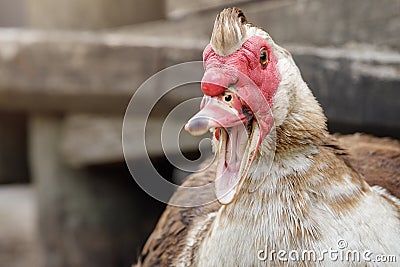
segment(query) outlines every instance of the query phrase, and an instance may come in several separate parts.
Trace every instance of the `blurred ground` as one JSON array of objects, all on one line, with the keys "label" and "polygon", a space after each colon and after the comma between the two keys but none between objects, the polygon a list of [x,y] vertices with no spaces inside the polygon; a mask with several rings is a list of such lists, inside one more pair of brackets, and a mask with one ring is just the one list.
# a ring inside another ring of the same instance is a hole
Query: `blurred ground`
[{"label": "blurred ground", "polygon": [[39,248],[36,227],[36,199],[31,185],[2,185],[0,189],[0,260],[1,266],[10,267],[37,267],[41,266],[40,261],[40,250]]}]

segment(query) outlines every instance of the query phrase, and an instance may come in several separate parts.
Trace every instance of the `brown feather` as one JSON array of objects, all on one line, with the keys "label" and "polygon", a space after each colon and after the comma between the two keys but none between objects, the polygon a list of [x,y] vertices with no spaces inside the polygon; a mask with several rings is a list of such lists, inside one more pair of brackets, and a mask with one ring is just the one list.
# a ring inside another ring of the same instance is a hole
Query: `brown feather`
[{"label": "brown feather", "polygon": [[[153,232],[146,243],[140,256],[141,260],[140,266],[173,266],[176,259],[186,245],[188,233],[195,223],[204,219],[209,213],[217,211],[221,206],[217,201],[210,204],[198,207],[190,208],[177,207],[173,206],[168,206],[160,219]],[[215,167],[211,167],[206,170],[192,175],[184,182],[183,186],[191,187],[203,185],[212,182],[215,178]],[[196,196],[188,195],[178,189],[173,198],[179,198],[184,200],[188,205],[192,201],[193,197],[202,198],[206,200],[214,197],[213,192],[205,192]]]},{"label": "brown feather", "polygon": [[387,138],[379,138],[363,134],[356,134],[352,135],[336,136],[341,146],[347,149],[348,154],[343,155],[343,159],[360,174],[364,176],[365,180],[371,185],[378,185],[387,189],[390,193],[399,198],[400,198],[400,141]]}]

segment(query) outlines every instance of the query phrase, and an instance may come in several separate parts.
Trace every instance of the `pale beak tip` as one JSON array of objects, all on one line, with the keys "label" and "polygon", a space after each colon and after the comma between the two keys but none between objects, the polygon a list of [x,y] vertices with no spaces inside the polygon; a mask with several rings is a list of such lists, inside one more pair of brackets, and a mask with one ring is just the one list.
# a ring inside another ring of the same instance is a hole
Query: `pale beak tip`
[{"label": "pale beak tip", "polygon": [[199,118],[193,118],[187,122],[185,126],[185,130],[194,136],[198,136],[202,135],[206,133],[210,127],[208,125],[208,121],[207,119]]},{"label": "pale beak tip", "polygon": [[189,122],[187,122],[184,127],[185,131],[190,132],[189,127],[188,123],[189,125]]}]

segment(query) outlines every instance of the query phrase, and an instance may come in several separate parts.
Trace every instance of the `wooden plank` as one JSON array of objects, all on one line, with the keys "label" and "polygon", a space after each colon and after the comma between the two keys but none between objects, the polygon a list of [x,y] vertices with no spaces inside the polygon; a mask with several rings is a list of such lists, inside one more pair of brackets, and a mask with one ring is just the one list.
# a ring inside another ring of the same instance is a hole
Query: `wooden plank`
[{"label": "wooden plank", "polygon": [[[197,41],[156,38],[152,36],[139,36],[123,34],[76,32],[54,32],[13,29],[0,29],[0,109],[6,110],[51,111],[109,111],[122,112],[134,91],[148,78],[162,68],[187,60],[200,59],[203,45]],[[153,88],[156,93],[158,88]]]},{"label": "wooden plank", "polygon": [[290,47],[292,52],[305,80],[323,107],[330,123],[338,126],[333,125],[332,130],[344,133],[351,133],[355,131],[362,131],[381,136],[387,135],[398,138],[400,137],[400,122],[397,117],[400,112],[400,53],[373,50],[368,46],[359,46],[352,48],[328,48],[306,47]]},{"label": "wooden plank", "polygon": [[[65,121],[63,128],[63,137],[61,140],[61,152],[65,161],[72,166],[77,167],[124,161],[122,146],[122,137],[123,117],[119,116],[105,115],[77,114],[68,116]],[[177,154],[181,151],[192,151],[198,149],[198,144],[201,139],[190,136],[183,131],[181,138],[179,138],[179,146],[175,145],[178,135],[170,131],[163,132],[166,136],[162,137],[169,141],[161,143],[161,129],[165,120],[161,118],[153,118],[148,121],[146,128],[145,140],[141,139],[143,128],[139,125],[142,119],[137,117],[137,124],[134,117],[129,117],[130,122],[125,130],[125,153],[129,160],[136,160],[141,159],[147,155],[143,151],[138,149],[145,142],[149,157],[158,157],[164,155],[166,150],[169,155]],[[169,129],[177,129],[179,134],[179,130],[183,127],[185,120],[172,120],[167,121]],[[186,115],[190,116],[191,112]]]},{"label": "wooden plank", "polygon": [[145,22],[164,18],[164,1],[156,0],[147,0],[145,4],[140,0],[87,0],[83,1],[77,0],[60,0],[56,1],[40,0],[27,0],[27,16],[29,19],[29,25],[35,28],[58,29],[99,29]]}]

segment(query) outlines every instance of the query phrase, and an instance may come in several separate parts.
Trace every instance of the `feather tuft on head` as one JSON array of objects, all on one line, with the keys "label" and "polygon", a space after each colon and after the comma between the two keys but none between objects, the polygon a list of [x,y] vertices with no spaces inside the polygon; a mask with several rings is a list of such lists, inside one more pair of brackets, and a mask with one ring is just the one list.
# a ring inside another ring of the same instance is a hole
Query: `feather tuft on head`
[{"label": "feather tuft on head", "polygon": [[246,34],[247,29],[246,24],[247,24],[247,20],[243,12],[238,8],[227,8],[222,11],[217,17],[215,21],[210,43],[214,51],[221,56],[225,56],[231,54],[240,48],[244,42],[248,39]]}]

